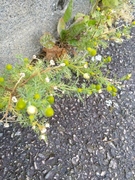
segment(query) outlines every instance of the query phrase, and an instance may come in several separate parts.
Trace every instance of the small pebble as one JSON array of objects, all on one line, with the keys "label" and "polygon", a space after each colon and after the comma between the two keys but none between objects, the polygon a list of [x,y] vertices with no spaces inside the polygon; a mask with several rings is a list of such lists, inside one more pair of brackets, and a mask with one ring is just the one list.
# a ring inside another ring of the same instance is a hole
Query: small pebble
[{"label": "small pebble", "polygon": [[72,158],[72,163],[73,165],[77,165],[79,161],[79,156],[78,155]]},{"label": "small pebble", "polygon": [[109,167],[113,169],[116,169],[117,167],[117,163],[115,159],[112,159],[109,164]]}]

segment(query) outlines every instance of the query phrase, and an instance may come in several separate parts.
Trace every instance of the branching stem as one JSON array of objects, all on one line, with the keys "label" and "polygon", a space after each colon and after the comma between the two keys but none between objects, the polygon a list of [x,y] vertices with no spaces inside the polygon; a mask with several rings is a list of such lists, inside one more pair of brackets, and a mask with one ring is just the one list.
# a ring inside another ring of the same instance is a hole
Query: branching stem
[{"label": "branching stem", "polygon": [[[2,122],[5,118],[7,124],[7,118],[10,108],[11,110],[11,105],[12,97],[14,94],[20,82],[24,76],[21,76],[15,85],[12,91],[11,93],[10,91],[10,95],[7,108],[5,114],[4,114],[2,119],[0,121]],[[21,84],[20,84],[19,88],[20,87],[24,86],[27,82],[33,78],[38,75],[39,72],[36,72],[33,74]],[[51,70],[54,70],[59,68],[62,66],[58,65],[60,66],[50,67],[48,67],[48,68],[44,70],[43,68],[40,73],[43,74],[41,73],[45,73]]]}]

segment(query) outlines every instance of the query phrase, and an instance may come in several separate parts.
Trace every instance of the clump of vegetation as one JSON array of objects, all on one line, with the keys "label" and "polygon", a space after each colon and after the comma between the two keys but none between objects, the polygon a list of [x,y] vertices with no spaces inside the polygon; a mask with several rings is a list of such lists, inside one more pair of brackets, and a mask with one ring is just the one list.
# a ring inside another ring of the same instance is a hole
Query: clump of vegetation
[{"label": "clump of vegetation", "polygon": [[[70,0],[67,8],[64,14],[60,19],[58,23],[58,29],[59,39],[56,40],[50,33],[46,33],[40,38],[40,42],[43,47],[43,52],[39,55],[34,55],[32,60],[20,56],[21,65],[12,66],[11,64],[7,64],[0,78],[0,108],[3,115],[2,121],[5,127],[8,127],[9,117],[10,113],[15,120],[24,126],[31,126],[40,136],[40,138],[46,140],[46,131],[49,126],[49,118],[55,114],[53,107],[56,95],[62,98],[63,94],[71,95],[76,94],[81,99],[81,94],[91,95],[95,93],[101,93],[105,90],[113,96],[117,96],[117,89],[123,80],[130,80],[131,74],[126,75],[120,79],[109,79],[109,71],[103,74],[102,69],[113,60],[110,56],[103,57],[98,53],[98,49],[100,46],[107,47],[109,41],[113,40],[119,43],[123,41],[123,37],[130,37],[130,29],[135,23],[131,14],[127,10],[124,12],[125,3],[130,10],[131,8],[127,1],[115,0],[108,1],[104,0],[100,1],[91,0],[92,8],[90,14],[88,15],[78,13],[75,17],[74,21],[71,25],[67,25],[71,18],[73,6],[73,0]],[[119,18],[124,20],[126,25],[119,26],[118,21]],[[79,82],[81,78],[82,83]]]}]

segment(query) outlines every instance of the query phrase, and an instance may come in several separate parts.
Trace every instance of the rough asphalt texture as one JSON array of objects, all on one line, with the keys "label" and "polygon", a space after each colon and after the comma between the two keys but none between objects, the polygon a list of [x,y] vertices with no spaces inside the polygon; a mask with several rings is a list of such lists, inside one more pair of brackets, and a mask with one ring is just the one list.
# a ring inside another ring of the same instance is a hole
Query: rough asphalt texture
[{"label": "rough asphalt texture", "polygon": [[132,31],[132,39],[124,41],[121,45],[113,43],[110,43],[110,45],[105,51],[101,52],[112,56],[113,60],[108,68],[112,71],[112,75],[116,74],[120,77],[127,73],[132,73],[132,77],[130,81],[124,83],[125,87],[119,90],[117,97],[112,97],[107,93],[100,94],[85,98],[83,103],[76,98],[68,98],[56,99],[55,108],[56,114],[50,121],[51,126],[48,132],[48,144],[46,144],[42,141],[39,141],[37,136],[33,131],[28,128],[22,128],[18,125],[11,123],[9,128],[4,128],[0,124],[0,180],[134,180],[135,178],[135,27]]}]

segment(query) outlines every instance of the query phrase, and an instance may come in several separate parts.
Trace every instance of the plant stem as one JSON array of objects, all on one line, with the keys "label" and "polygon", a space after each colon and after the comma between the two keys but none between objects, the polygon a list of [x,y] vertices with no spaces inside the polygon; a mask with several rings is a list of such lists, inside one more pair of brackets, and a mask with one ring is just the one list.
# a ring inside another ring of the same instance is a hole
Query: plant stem
[{"label": "plant stem", "polygon": [[83,67],[78,67],[74,65],[69,65],[72,66],[72,67],[74,71],[74,68],[80,72],[81,74],[85,74],[79,69]]},{"label": "plant stem", "polygon": [[7,118],[9,110],[11,106],[11,102],[12,96],[10,92],[10,95],[7,108],[5,113],[3,117],[0,121],[2,122],[2,119],[3,121],[6,117],[6,124],[7,122]]},{"label": "plant stem", "polygon": [[[48,71],[57,69],[61,67],[62,66],[57,66],[53,67],[49,67],[46,69],[44,70],[43,68],[40,72],[40,74],[48,72]],[[20,87],[24,86],[27,82],[39,74],[39,72],[36,72],[33,74],[27,79],[23,82],[22,83],[20,86]]]},{"label": "plant stem", "polygon": [[0,87],[7,91],[11,91],[13,90],[7,87],[3,87],[1,84]]}]

